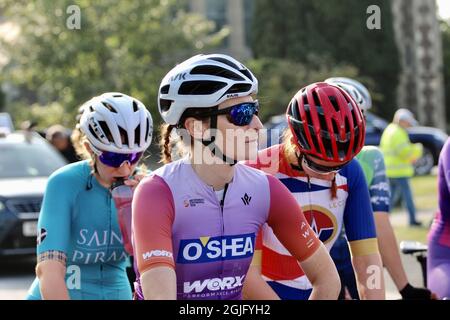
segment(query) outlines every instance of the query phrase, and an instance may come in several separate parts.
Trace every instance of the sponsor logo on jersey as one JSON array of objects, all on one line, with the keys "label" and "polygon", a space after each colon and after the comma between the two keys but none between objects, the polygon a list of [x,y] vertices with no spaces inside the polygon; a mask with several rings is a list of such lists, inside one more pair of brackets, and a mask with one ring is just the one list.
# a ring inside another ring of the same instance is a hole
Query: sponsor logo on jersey
[{"label": "sponsor logo on jersey", "polygon": [[205,203],[205,199],[201,198],[198,198],[194,199],[185,199],[183,202],[184,207],[196,207],[198,205],[203,204]]},{"label": "sponsor logo on jersey", "polygon": [[246,192],[245,195],[242,197],[241,198],[242,202],[243,200],[244,205],[249,205],[252,198],[253,197],[249,196]]},{"label": "sponsor logo on jersey", "polygon": [[183,291],[185,294],[196,293],[200,293],[206,290],[209,291],[217,291],[232,290],[237,288],[242,287],[245,275],[240,276],[219,278],[199,280],[192,282],[184,282],[184,286]]},{"label": "sponsor logo on jersey", "polygon": [[302,208],[304,214],[313,231],[315,232],[321,241],[325,244],[330,241],[336,236],[338,223],[335,216],[327,209],[320,206],[315,205],[311,206],[306,206]]},{"label": "sponsor logo on jersey", "polygon": [[189,239],[181,240],[180,243],[177,260],[178,263],[197,263],[210,262],[222,260],[240,259],[250,257],[254,254],[255,233],[250,234],[246,234],[229,236],[209,237],[201,237],[197,239]]},{"label": "sponsor logo on jersey", "polygon": [[148,260],[153,257],[163,257],[172,258],[173,256],[171,252],[164,250],[154,250],[147,252],[143,253],[143,259],[144,261]]}]

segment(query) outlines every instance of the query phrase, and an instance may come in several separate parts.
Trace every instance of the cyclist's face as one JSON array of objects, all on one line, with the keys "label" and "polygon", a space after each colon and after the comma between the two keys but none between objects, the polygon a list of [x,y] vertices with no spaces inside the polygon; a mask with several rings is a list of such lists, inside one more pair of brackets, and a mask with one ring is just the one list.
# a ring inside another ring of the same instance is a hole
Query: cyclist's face
[{"label": "cyclist's face", "polygon": [[102,185],[109,187],[117,178],[123,178],[127,179],[134,171],[138,163],[132,165],[127,161],[123,162],[119,168],[115,168],[104,164],[99,160],[97,155],[95,155],[96,159],[96,164],[98,172],[99,177],[101,181]]},{"label": "cyclist's face", "polygon": [[[217,127],[223,137],[222,141],[218,141],[219,147],[225,155],[238,161],[251,159],[255,159],[257,154],[259,131],[263,126],[258,116],[254,114],[251,121],[248,125],[240,126],[236,125],[229,121],[226,115],[219,115],[217,119]],[[250,96],[234,98],[225,101],[219,105],[219,110],[235,105],[247,102],[252,102],[255,100]]]}]

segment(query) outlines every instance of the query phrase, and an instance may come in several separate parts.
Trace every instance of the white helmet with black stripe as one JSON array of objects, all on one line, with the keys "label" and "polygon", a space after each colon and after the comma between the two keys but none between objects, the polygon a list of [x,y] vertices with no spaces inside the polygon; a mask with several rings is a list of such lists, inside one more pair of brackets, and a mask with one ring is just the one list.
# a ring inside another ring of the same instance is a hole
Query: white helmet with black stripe
[{"label": "white helmet with black stripe", "polygon": [[367,88],[363,84],[358,81],[345,77],[333,77],[325,80],[328,83],[340,87],[348,93],[358,104],[362,110],[366,110],[370,109],[372,105],[372,101],[371,96]]},{"label": "white helmet with black stripe", "polygon": [[80,108],[81,114],[78,126],[80,130],[84,133],[91,144],[96,148],[102,151],[107,151],[119,153],[132,153],[145,151],[149,146],[151,142],[153,130],[153,123],[151,115],[142,102],[130,96],[117,92],[109,92],[95,97],[88,101]]},{"label": "white helmet with black stripe", "polygon": [[208,108],[216,106],[226,100],[232,98],[246,96],[257,92],[258,88],[258,81],[251,71],[238,61],[230,56],[222,54],[211,54],[205,55],[201,54],[193,57],[178,65],[168,72],[161,82],[158,97],[158,106],[160,114],[165,122],[172,125],[177,125],[182,115],[186,109],[193,108]]}]

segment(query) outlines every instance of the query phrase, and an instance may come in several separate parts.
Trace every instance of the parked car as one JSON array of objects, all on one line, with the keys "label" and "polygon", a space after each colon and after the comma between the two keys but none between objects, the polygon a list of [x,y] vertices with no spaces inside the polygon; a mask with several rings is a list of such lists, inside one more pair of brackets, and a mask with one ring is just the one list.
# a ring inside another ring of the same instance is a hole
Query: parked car
[{"label": "parked car", "polygon": [[18,132],[8,133],[2,132],[0,138],[0,256],[34,254],[36,249],[37,221],[48,177],[55,170],[67,164],[66,160],[44,139],[36,133],[30,132]]},{"label": "parked car", "polygon": [[10,133],[14,131],[14,126],[12,120],[12,119],[9,113],[1,112],[0,115],[0,134],[1,132],[6,133]]},{"label": "parked car", "polygon": [[[424,175],[429,174],[434,166],[438,164],[439,155],[442,148],[448,137],[446,133],[439,129],[431,127],[418,126],[409,128],[408,131],[411,142],[415,143],[419,142],[423,144],[424,148],[423,156],[415,163],[415,170],[417,175]],[[380,142],[381,136],[388,123],[387,121],[372,113],[366,111],[366,129],[365,144],[378,146]],[[282,134],[287,126],[286,118],[284,114],[272,117],[265,125],[266,129],[268,129],[266,141],[263,141],[262,144],[267,143],[267,147],[273,144],[279,143]]]}]

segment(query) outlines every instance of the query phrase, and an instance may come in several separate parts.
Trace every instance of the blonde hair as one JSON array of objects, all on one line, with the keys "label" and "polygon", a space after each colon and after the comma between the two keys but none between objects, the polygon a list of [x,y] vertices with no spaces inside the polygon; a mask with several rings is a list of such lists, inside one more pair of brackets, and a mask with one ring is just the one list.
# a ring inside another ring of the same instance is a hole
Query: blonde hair
[{"label": "blonde hair", "polygon": [[86,147],[85,144],[88,140],[85,134],[80,130],[78,126],[73,130],[73,131],[71,135],[71,141],[78,157],[84,160],[89,160],[89,164],[93,165],[95,160],[89,152]]},{"label": "blonde hair", "polygon": [[172,146],[171,135],[172,131],[176,126],[168,124],[162,124],[160,127],[160,140],[159,142],[161,157],[160,163],[162,163],[166,164],[172,162]]},{"label": "blonde hair", "polygon": [[[282,139],[283,149],[285,159],[291,164],[294,164],[302,168],[298,155],[302,153],[299,150],[297,145],[293,141],[294,137],[290,129],[288,127],[284,133]],[[333,199],[337,198],[337,185],[334,177],[332,181],[331,190],[330,188],[332,200]]]},{"label": "blonde hair", "polygon": [[172,152],[173,146],[176,146],[179,156],[182,156],[188,153],[190,151],[188,149],[193,147],[195,142],[191,138],[189,143],[179,136],[175,139],[172,139],[171,136],[173,129],[178,128],[180,129],[184,127],[185,120],[190,117],[192,117],[198,120],[205,122],[209,121],[209,117],[202,116],[215,109],[217,107],[211,107],[209,108],[190,108],[185,110],[179,121],[179,125],[162,124],[160,127],[160,138],[159,142],[161,158],[160,163],[166,164],[172,162]]}]

